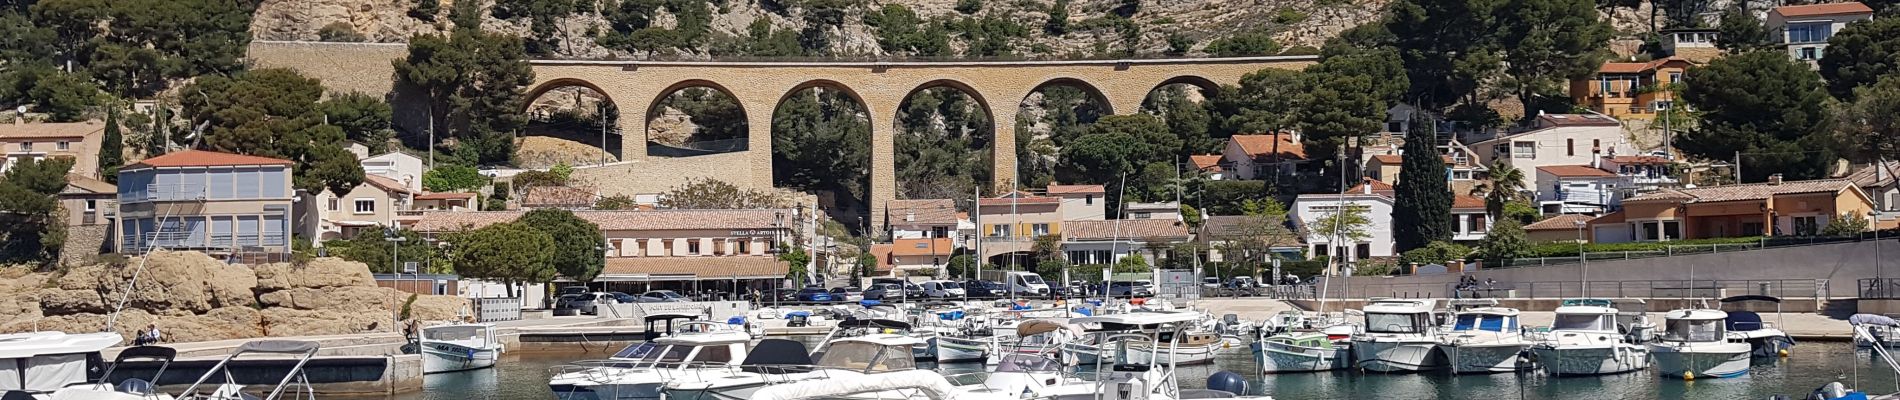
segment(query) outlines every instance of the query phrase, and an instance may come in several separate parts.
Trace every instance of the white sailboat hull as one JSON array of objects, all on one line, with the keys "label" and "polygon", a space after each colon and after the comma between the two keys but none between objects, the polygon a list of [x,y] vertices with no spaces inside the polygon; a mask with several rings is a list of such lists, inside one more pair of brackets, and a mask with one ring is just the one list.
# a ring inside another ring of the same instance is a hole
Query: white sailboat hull
[{"label": "white sailboat hull", "polygon": [[1256,361],[1263,373],[1280,373],[1326,371],[1346,368],[1351,355],[1347,347],[1329,348],[1293,346],[1280,343],[1258,342],[1253,346]]},{"label": "white sailboat hull", "polygon": [[939,337],[935,340],[937,347],[937,362],[942,363],[971,362],[979,362],[985,360],[989,352],[989,345],[985,340],[948,337]]},{"label": "white sailboat hull", "polygon": [[1455,344],[1441,347],[1453,369],[1454,373],[1495,373],[1512,372],[1518,370],[1521,364],[1520,359],[1523,352],[1530,344],[1519,341],[1503,341],[1499,342],[1470,344]]},{"label": "white sailboat hull", "polygon": [[1162,345],[1158,351],[1151,350],[1146,346],[1129,346],[1127,358],[1131,363],[1138,364],[1163,365],[1173,364],[1180,365],[1209,364],[1214,361],[1215,354],[1225,346],[1219,341],[1204,345],[1181,345],[1170,350],[1170,346]]}]

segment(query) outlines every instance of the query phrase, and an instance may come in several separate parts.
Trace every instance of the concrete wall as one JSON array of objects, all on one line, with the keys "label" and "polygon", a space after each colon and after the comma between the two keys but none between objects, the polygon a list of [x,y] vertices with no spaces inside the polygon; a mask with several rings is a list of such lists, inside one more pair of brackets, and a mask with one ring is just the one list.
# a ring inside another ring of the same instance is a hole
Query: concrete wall
[{"label": "concrete wall", "polygon": [[[1688,280],[1692,271],[1696,281],[1781,280],[1824,280],[1830,297],[1856,297],[1857,278],[1900,277],[1900,241],[1884,238],[1878,245],[1878,257],[1875,242],[1868,241],[1644,259],[1589,262],[1588,271],[1593,296],[1613,296],[1614,281]],[[1387,296],[1395,293],[1427,293],[1432,297],[1446,297],[1446,289],[1457,282],[1459,274],[1421,276],[1331,278],[1331,282],[1324,285],[1330,298],[1378,296]],[[1572,265],[1482,270],[1471,273],[1480,280],[1494,279],[1501,284],[1521,286],[1530,282],[1577,282],[1581,276],[1579,265]]]}]

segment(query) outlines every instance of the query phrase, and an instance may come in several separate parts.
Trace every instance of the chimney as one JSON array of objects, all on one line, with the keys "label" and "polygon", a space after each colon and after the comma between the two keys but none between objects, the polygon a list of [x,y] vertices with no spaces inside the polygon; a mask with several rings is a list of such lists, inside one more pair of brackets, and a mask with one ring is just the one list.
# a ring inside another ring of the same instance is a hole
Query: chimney
[{"label": "chimney", "polygon": [[1781,173],[1777,173],[1775,174],[1771,174],[1768,178],[1768,183],[1771,185],[1781,185],[1783,182],[1783,177]]},{"label": "chimney", "polygon": [[1370,180],[1365,181],[1367,182],[1363,182],[1361,186],[1362,190],[1362,194],[1368,195],[1372,194],[1372,185],[1370,184]]}]

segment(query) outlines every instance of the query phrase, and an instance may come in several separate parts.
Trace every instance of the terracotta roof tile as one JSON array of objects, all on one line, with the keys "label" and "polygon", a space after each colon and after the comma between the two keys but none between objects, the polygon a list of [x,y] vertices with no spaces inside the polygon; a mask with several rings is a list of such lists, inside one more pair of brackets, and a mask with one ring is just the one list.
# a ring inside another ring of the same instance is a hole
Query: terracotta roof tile
[{"label": "terracotta roof tile", "polygon": [[1551,230],[1576,230],[1576,222],[1587,222],[1597,217],[1581,214],[1562,214],[1541,220],[1525,226],[1522,228],[1528,231]]},{"label": "terracotta roof tile", "polygon": [[1125,219],[1121,220],[1087,221],[1066,221],[1063,226],[1063,237],[1068,240],[1096,240],[1122,238],[1126,240],[1184,238],[1188,236],[1188,228],[1184,223],[1171,219]]},{"label": "terracotta roof tile", "polygon": [[64,138],[82,137],[102,132],[105,126],[102,122],[91,121],[84,122],[60,123],[38,123],[16,124],[9,122],[0,122],[0,138],[9,139]]},{"label": "terracotta roof tile", "polygon": [[1055,205],[1060,204],[1061,198],[1044,196],[1036,196],[1021,192],[1016,192],[1011,195],[1006,195],[998,197],[979,199],[978,204],[982,207],[1007,207],[1013,205],[1023,206],[1030,205]]},{"label": "terracotta roof tile", "polygon": [[468,193],[446,192],[444,193],[423,193],[415,196],[415,200],[447,200],[470,199],[477,197],[478,193]]},{"label": "terracotta roof tile", "polygon": [[377,187],[389,192],[407,194],[414,193],[401,183],[389,178],[377,175],[365,175],[364,183]]},{"label": "terracotta roof tile", "polygon": [[935,255],[946,256],[951,254],[956,248],[954,240],[950,238],[937,238],[933,239],[923,238],[912,238],[908,239],[895,239],[891,245],[892,250],[890,254],[896,256],[928,256]]},{"label": "terracotta roof tile", "polygon": [[1254,158],[1267,158],[1275,149],[1274,147],[1276,140],[1279,144],[1279,151],[1282,158],[1295,159],[1305,159],[1306,155],[1302,143],[1293,139],[1293,135],[1287,134],[1253,134],[1249,135],[1234,135],[1229,139],[1238,144],[1243,152]]},{"label": "terracotta roof tile", "polygon": [[751,278],[782,277],[787,274],[788,269],[785,263],[769,256],[705,256],[701,257],[608,257],[600,276],[609,279],[616,277],[662,276],[711,279],[722,278]]},{"label": "terracotta roof tile", "polygon": [[1475,209],[1482,210],[1486,208],[1486,201],[1477,197],[1465,195],[1455,195],[1453,200],[1452,209],[1457,210],[1461,209],[1466,210],[1470,210]]},{"label": "terracotta roof tile", "polygon": [[1853,182],[1858,186],[1865,187],[1871,187],[1882,186],[1894,182],[1896,178],[1895,174],[1900,172],[1900,161],[1890,161],[1880,164],[1871,164],[1854,171],[1843,178]]},{"label": "terracotta roof tile", "polygon": [[1374,155],[1371,159],[1387,165],[1398,165],[1403,163],[1403,156],[1396,154],[1382,154],[1378,155]]},{"label": "terracotta roof tile", "polygon": [[1559,177],[1613,177],[1617,175],[1601,169],[1583,165],[1552,165],[1550,166],[1541,166],[1537,167],[1538,171],[1550,174]]},{"label": "terracotta roof tile", "polygon": [[958,220],[954,201],[949,199],[913,199],[909,200],[894,200],[888,203],[886,210],[890,224],[911,224],[938,225],[955,224]]},{"label": "terracotta roof tile", "polygon": [[[1361,184],[1353,186],[1347,190],[1348,193],[1363,194],[1369,193],[1376,194],[1383,194],[1391,197],[1395,192],[1395,188],[1385,182],[1369,178],[1365,178]],[[1367,192],[1368,186],[1370,187],[1370,192]]]},{"label": "terracotta roof tile", "polygon": [[1594,225],[1600,224],[1623,223],[1626,219],[1626,215],[1624,211],[1618,211],[1591,219],[1587,223]]},{"label": "terracotta roof tile", "polygon": [[1222,172],[1223,168],[1219,165],[1222,160],[1222,155],[1191,155],[1190,162],[1198,171],[1217,172]]},{"label": "terracotta roof tile", "polygon": [[1870,7],[1858,2],[1842,2],[1838,3],[1814,4],[1777,7],[1772,11],[1786,17],[1801,17],[1835,15],[1869,13],[1874,12]]},{"label": "terracotta roof tile", "polygon": [[[741,230],[774,229],[780,213],[788,217],[792,213],[787,210],[761,209],[745,210],[660,210],[638,211],[579,210],[574,212],[577,217],[596,224],[604,231],[619,230],[637,231],[644,230]],[[443,232],[478,228],[493,224],[514,221],[526,211],[444,211],[427,213],[412,228],[418,231],[429,232]]]},{"label": "terracotta roof tile", "polygon": [[1066,194],[1101,194],[1105,193],[1105,189],[1103,185],[1067,185],[1051,184],[1046,189],[1047,194],[1051,195]]},{"label": "terracotta roof tile", "polygon": [[208,151],[200,150],[186,150],[170,153],[147,159],[128,165],[123,169],[134,169],[144,167],[160,168],[165,167],[209,167],[232,166],[261,166],[268,165],[289,166],[293,163],[288,160],[265,157]]},{"label": "terracotta roof tile", "polygon": [[1793,194],[1816,193],[1830,193],[1854,187],[1852,182],[1842,179],[1828,179],[1824,180],[1790,181],[1779,184],[1761,183],[1678,189],[1665,189],[1633,196],[1623,201],[1634,202],[1664,200],[1688,200],[1688,202],[1713,202],[1767,199],[1772,196]]},{"label": "terracotta roof tile", "polygon": [[1605,62],[1600,68],[1598,73],[1639,73],[1645,70],[1647,63],[1617,62]]}]

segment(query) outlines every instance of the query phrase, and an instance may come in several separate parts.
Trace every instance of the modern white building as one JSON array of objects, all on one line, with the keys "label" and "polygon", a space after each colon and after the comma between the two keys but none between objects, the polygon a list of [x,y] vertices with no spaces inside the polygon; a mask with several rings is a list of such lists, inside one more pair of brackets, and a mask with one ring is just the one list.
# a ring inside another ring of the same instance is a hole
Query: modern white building
[{"label": "modern white building", "polygon": [[1620,204],[1621,196],[1619,191],[1623,178],[1611,172],[1585,165],[1558,165],[1537,167],[1535,188],[1537,205],[1544,214],[1581,214],[1600,215]]},{"label": "modern white building", "polygon": [[[1362,185],[1344,194],[1307,194],[1298,196],[1290,207],[1289,217],[1304,237],[1309,250],[1309,257],[1347,255],[1345,262],[1377,257],[1395,256],[1392,227],[1393,198],[1388,195],[1374,192],[1370,185]],[[1317,221],[1330,216],[1342,209],[1360,210],[1369,222],[1364,228],[1365,237],[1354,240],[1345,237],[1336,243],[1333,232],[1316,229]]]},{"label": "modern white building", "polygon": [[1104,264],[1113,264],[1130,255],[1140,254],[1150,267],[1171,256],[1170,251],[1173,244],[1184,243],[1190,239],[1188,227],[1181,221],[1169,219],[1125,219],[1119,220],[1068,222],[1063,233],[1062,250],[1071,264],[1081,265]]},{"label": "modern white building", "polygon": [[1778,43],[1784,45],[1790,56],[1814,65],[1823,57],[1830,38],[1852,22],[1873,19],[1873,10],[1860,2],[1843,2],[1777,7],[1769,12],[1765,24],[1771,37]]},{"label": "modern white building", "polygon": [[1147,203],[1139,202],[1128,202],[1124,207],[1128,214],[1126,219],[1165,219],[1178,221],[1182,219],[1179,202],[1151,202]]},{"label": "modern white building", "polygon": [[398,182],[404,182],[410,191],[419,191],[423,189],[421,185],[422,177],[425,171],[424,162],[421,158],[401,152],[390,152],[365,158],[358,162],[366,175],[373,175],[382,176]]},{"label": "modern white building", "polygon": [[1623,133],[1621,123],[1613,118],[1591,114],[1546,114],[1538,117],[1535,129],[1475,143],[1471,146],[1482,160],[1480,165],[1490,165],[1500,160],[1524,172],[1527,186],[1536,184],[1533,172],[1537,167],[1559,165],[1597,165],[1599,158],[1636,154],[1635,148]]}]

